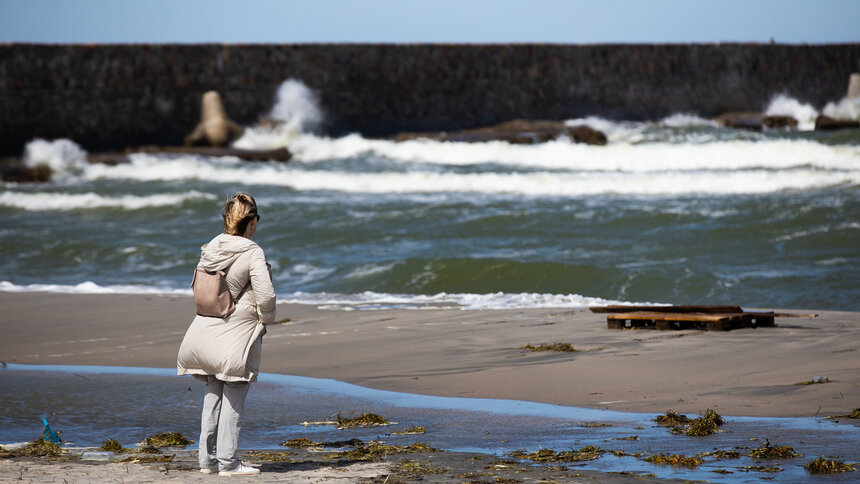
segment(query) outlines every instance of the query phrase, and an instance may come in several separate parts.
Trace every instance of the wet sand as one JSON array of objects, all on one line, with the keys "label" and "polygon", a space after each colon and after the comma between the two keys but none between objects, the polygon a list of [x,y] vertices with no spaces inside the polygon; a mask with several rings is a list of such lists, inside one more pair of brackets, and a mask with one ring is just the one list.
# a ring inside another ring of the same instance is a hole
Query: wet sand
[{"label": "wet sand", "polygon": [[[352,311],[320,309],[312,306],[279,304],[278,319],[289,318],[289,322],[269,326],[264,342],[262,371],[341,380],[377,389],[432,395],[512,399],[594,408],[660,413],[669,409],[698,414],[711,407],[723,415],[791,417],[841,415],[857,407],[860,400],[860,313],[800,310],[794,312],[820,314],[816,319],[777,318],[777,327],[716,332],[695,331],[607,330],[604,316],[584,310],[533,309],[521,310],[397,309]],[[0,293],[1,317],[0,361],[30,364],[71,364],[173,368],[179,343],[193,316],[194,304],[189,297],[126,295],[78,295],[35,293]],[[571,353],[523,351],[521,345],[567,341],[577,349]],[[797,385],[816,376],[828,376],[831,384]]]},{"label": "wet sand", "polygon": [[[722,332],[630,330],[608,330],[603,316],[584,310],[531,309],[523,310],[396,309],[364,311],[327,310],[309,306],[281,304],[277,316],[291,321],[270,326],[264,341],[263,372],[337,379],[377,389],[433,395],[513,399],[604,409],[659,413],[670,409],[693,414],[712,407],[723,415],[800,417],[843,414],[858,406],[860,395],[860,313],[822,311],[816,319],[777,319],[777,327]],[[23,293],[0,293],[4,313],[0,318],[0,361],[13,363],[124,366],[173,368],[177,349],[193,314],[193,303],[189,297]],[[433,453],[386,457],[384,462],[364,463],[333,462],[321,456],[298,452],[277,463],[261,461],[251,450],[243,458],[262,465],[264,475],[252,479],[261,482],[383,482],[390,477],[409,483],[421,477],[398,474],[401,460],[445,470],[431,476],[433,482],[497,479],[554,480],[560,482],[648,482],[649,477],[516,463],[511,467],[493,467],[492,456],[461,453]],[[44,458],[0,459],[0,482],[27,480],[43,482],[83,481],[164,482],[202,482],[212,479],[197,472],[193,452],[181,450],[169,464],[102,463]],[[526,343],[537,343],[568,342],[577,349],[571,353],[532,353],[519,348]],[[816,376],[828,376],[830,384],[797,385]]]},{"label": "wet sand", "polygon": [[[605,473],[558,466],[541,466],[483,455],[451,452],[435,452],[386,456],[381,462],[351,462],[328,458],[330,451],[317,452],[298,449],[286,449],[280,451],[276,462],[261,457],[261,453],[252,451],[241,452],[241,458],[261,469],[261,474],[257,476],[232,478],[240,482],[338,483],[375,483],[420,482],[453,483],[474,482],[479,483],[502,482],[563,482],[619,484],[630,483],[665,483],[685,481],[628,473]],[[212,482],[224,478],[199,473],[195,456],[186,450],[176,452],[165,449],[165,455],[175,455],[173,461],[165,463],[96,462],[65,458],[30,458],[0,459],[0,482],[76,483],[81,482],[153,483],[170,482],[195,483]]]}]

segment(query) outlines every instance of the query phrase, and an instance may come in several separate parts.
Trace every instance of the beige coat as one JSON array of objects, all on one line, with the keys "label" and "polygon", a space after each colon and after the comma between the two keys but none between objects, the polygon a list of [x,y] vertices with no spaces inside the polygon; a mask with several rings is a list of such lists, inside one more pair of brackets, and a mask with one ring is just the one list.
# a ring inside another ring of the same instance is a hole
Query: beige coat
[{"label": "beige coat", "polygon": [[265,332],[265,325],[274,322],[275,312],[275,297],[270,270],[263,251],[255,242],[243,237],[225,234],[220,234],[202,248],[200,261],[197,267],[208,271],[225,270],[228,287],[234,299],[238,296],[235,312],[225,319],[197,315],[188,329],[180,347],[177,359],[178,375],[190,374],[202,379],[211,376],[223,381],[255,381],[260,368],[262,336]]}]

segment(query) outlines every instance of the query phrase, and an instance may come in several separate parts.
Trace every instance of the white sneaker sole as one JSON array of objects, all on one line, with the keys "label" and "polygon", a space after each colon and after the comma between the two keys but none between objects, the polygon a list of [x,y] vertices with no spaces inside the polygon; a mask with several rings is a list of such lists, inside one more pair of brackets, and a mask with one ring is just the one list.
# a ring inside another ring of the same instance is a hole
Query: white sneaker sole
[{"label": "white sneaker sole", "polygon": [[252,476],[260,474],[260,470],[256,468],[252,468],[245,470],[238,471],[240,470],[228,471],[220,471],[218,476]]}]

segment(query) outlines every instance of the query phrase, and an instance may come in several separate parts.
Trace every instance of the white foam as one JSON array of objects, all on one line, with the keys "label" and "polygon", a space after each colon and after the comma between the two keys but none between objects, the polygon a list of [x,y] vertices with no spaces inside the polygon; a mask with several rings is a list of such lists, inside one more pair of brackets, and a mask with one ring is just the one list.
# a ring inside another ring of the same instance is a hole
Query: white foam
[{"label": "white foam", "polygon": [[814,130],[815,124],[815,120],[818,116],[818,112],[812,105],[803,103],[785,94],[781,94],[774,97],[770,102],[764,113],[767,116],[790,116],[798,121],[798,129],[807,131]]},{"label": "white foam", "polygon": [[44,166],[50,167],[55,177],[59,177],[76,172],[86,164],[86,153],[79,145],[68,139],[58,139],[50,141],[38,138],[27,143],[24,150],[23,159],[24,164],[29,167]]},{"label": "white foam", "polygon": [[254,150],[272,150],[282,148],[289,147],[292,143],[301,133],[296,129],[294,125],[287,124],[264,127],[247,127],[242,137],[235,141],[232,145],[235,148]]},{"label": "white foam", "polygon": [[860,97],[853,98],[844,98],[837,102],[828,103],[822,111],[821,113],[834,119],[851,120],[860,120]]},{"label": "white foam", "polygon": [[705,119],[693,114],[683,113],[676,113],[661,120],[660,124],[670,127],[678,128],[683,127],[713,127],[715,128],[720,126],[718,123],[710,119]]},{"label": "white foam", "polygon": [[[278,271],[275,277],[275,281],[290,281],[291,284],[296,284],[301,285],[309,282],[320,281],[337,270],[335,268],[327,267],[319,267],[312,264],[304,263],[293,265],[293,266],[282,271]],[[273,270],[278,269],[273,267]]]},{"label": "white foam", "polygon": [[358,279],[371,276],[389,271],[395,267],[394,262],[389,264],[365,264],[354,269],[344,276],[344,279]]},{"label": "white foam", "polygon": [[682,170],[705,169],[719,170],[752,168],[756,167],[781,168],[810,164],[824,168],[854,169],[860,157],[860,148],[848,146],[830,146],[806,140],[722,141],[703,144],[684,144],[652,143],[633,145],[620,143],[603,146],[592,146],[560,140],[534,145],[513,145],[500,141],[481,143],[462,143],[413,140],[399,143],[385,140],[373,140],[354,135],[335,139],[305,135],[297,138],[291,149],[298,160],[309,163],[375,155],[399,162],[459,166],[493,163],[522,168],[538,168],[558,170],[616,171],[643,172],[659,170]]},{"label": "white foam", "polygon": [[433,295],[411,295],[380,293],[368,291],[363,293],[351,294],[309,293],[299,292],[279,297],[279,302],[326,306],[333,309],[359,308],[364,309],[378,309],[396,306],[436,307],[447,306],[468,310],[489,309],[551,308],[583,308],[594,305],[625,304],[621,302],[572,294],[562,295],[553,294],[523,293],[514,294],[506,293],[475,294],[463,293],[441,293]]},{"label": "white foam", "polygon": [[[355,294],[315,293],[297,292],[278,296],[278,303],[304,304],[342,310],[359,309],[381,309],[395,307],[415,308],[438,307],[451,307],[467,310],[492,309],[552,308],[583,308],[594,305],[629,304],[624,302],[571,294],[564,295],[554,294],[524,293],[513,294],[505,293],[477,294],[461,293],[441,293],[433,295],[390,294],[367,291]],[[42,292],[76,294],[108,294],[191,295],[191,289],[175,289],[149,286],[119,285],[100,286],[92,282],[85,282],[74,285],[46,284],[33,284],[19,285],[6,281],[0,281],[0,292]]]},{"label": "white foam", "polygon": [[[739,150],[738,157],[729,156],[721,162],[722,168],[696,169],[710,164],[706,150],[688,152],[691,159],[683,160],[683,153],[665,152],[679,159],[662,159],[662,171],[648,170],[618,157],[618,164],[624,164],[628,171],[609,165],[604,171],[593,165],[582,171],[561,171],[466,173],[430,171],[386,172],[353,172],[330,170],[317,170],[278,164],[251,164],[225,161],[209,161],[194,157],[166,159],[145,155],[133,155],[131,163],[117,166],[92,166],[87,168],[86,176],[91,179],[129,179],[152,181],[198,180],[230,184],[238,180],[250,185],[268,185],[288,187],[300,191],[333,191],[374,194],[453,193],[473,193],[537,197],[544,196],[560,197],[606,194],[653,195],[715,194],[753,194],[859,184],[860,176],[856,161],[860,156],[858,147],[828,147],[820,145],[809,148],[818,152],[821,158],[809,158],[801,154],[785,158],[751,148],[762,156],[758,160],[748,154],[749,148]],[[742,169],[747,166],[764,166],[756,169]],[[806,143],[796,145],[801,153]],[[679,168],[685,164],[692,165],[687,169]],[[635,159],[635,154],[630,152],[629,157]]]},{"label": "white foam", "polygon": [[215,195],[193,191],[181,194],[156,194],[144,196],[127,195],[114,197],[106,196],[91,192],[75,194],[71,193],[31,192],[18,192],[8,191],[0,193],[0,206],[6,206],[31,211],[62,211],[84,209],[109,208],[115,208],[127,210],[136,210],[147,208],[179,205],[189,200],[200,199],[213,200],[217,198]]},{"label": "white foam", "polygon": [[17,293],[36,292],[61,293],[72,294],[132,294],[175,295],[192,295],[191,289],[173,289],[165,287],[144,286],[134,285],[111,285],[103,286],[87,281],[73,285],[51,284],[30,284],[20,285],[12,283],[8,281],[0,281],[0,292],[13,292]]}]

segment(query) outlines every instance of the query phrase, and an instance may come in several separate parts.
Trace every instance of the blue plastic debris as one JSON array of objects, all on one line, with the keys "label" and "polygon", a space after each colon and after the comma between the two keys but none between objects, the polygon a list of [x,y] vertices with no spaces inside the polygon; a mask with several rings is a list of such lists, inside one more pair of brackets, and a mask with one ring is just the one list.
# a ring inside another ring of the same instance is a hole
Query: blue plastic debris
[{"label": "blue plastic debris", "polygon": [[43,418],[44,427],[43,431],[42,440],[59,444],[62,441],[56,431],[52,430],[47,420]]}]

